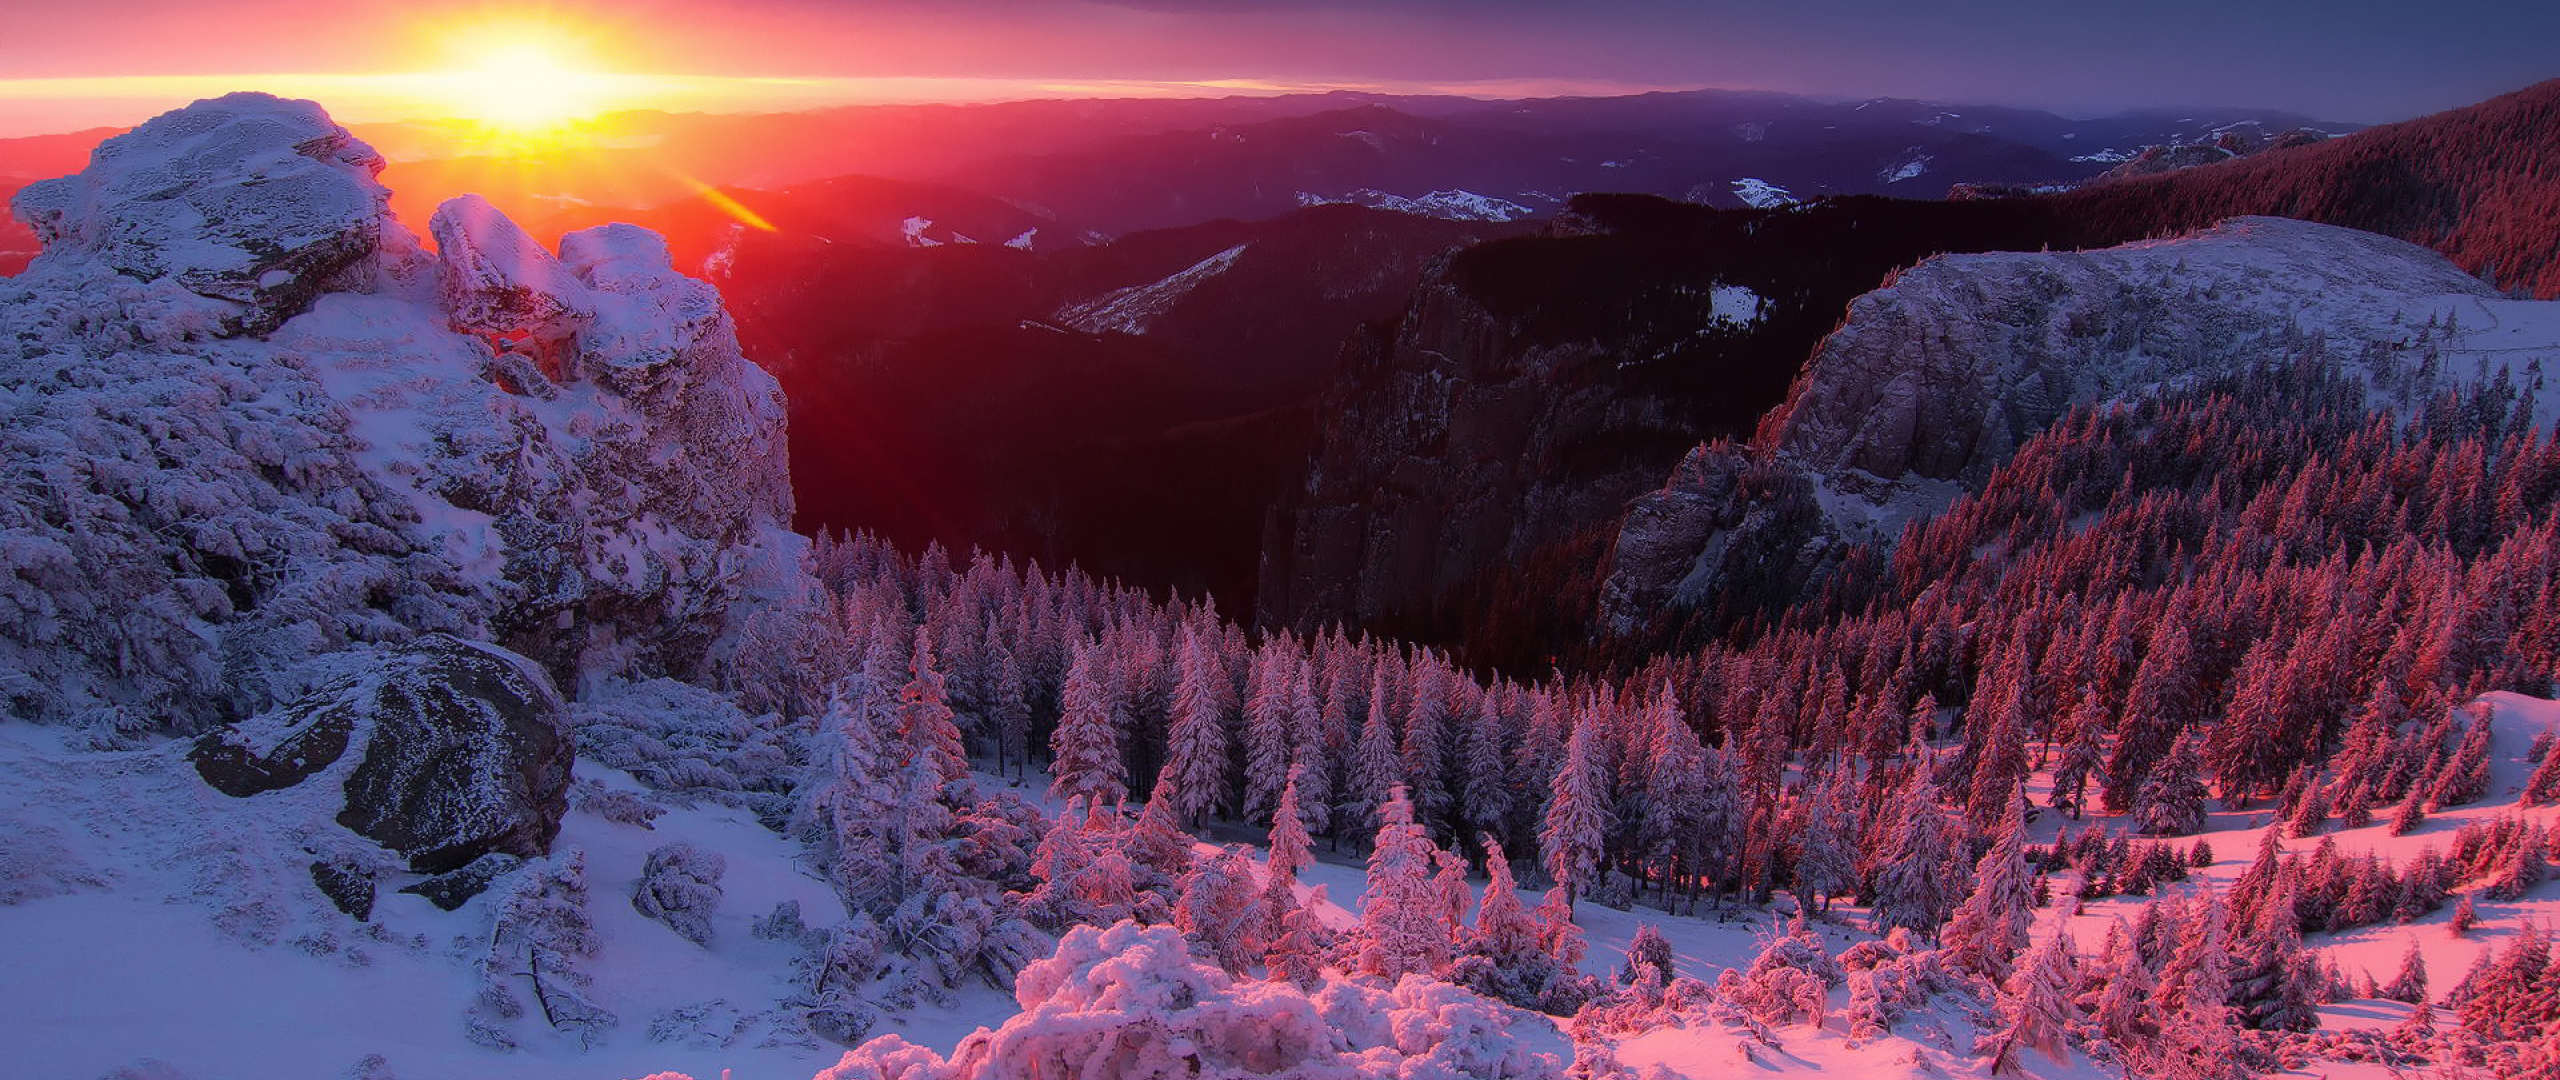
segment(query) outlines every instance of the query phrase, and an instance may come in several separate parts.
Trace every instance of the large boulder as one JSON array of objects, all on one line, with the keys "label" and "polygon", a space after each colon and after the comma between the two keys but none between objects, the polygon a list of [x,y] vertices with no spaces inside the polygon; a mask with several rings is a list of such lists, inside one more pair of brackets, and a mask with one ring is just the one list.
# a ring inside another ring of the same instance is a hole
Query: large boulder
[{"label": "large boulder", "polygon": [[253,720],[212,732],[199,739],[189,756],[206,783],[231,796],[250,797],[319,782],[334,783],[342,794],[337,823],[404,856],[414,872],[445,874],[490,853],[529,858],[546,854],[564,813],[573,746],[559,695],[538,665],[493,646],[432,634],[378,656]]},{"label": "large boulder", "polygon": [[161,116],[99,145],[88,168],[76,175],[30,183],[13,199],[13,212],[43,240],[47,257],[93,260],[135,280],[172,279],[191,292],[238,305],[226,325],[237,332],[264,333],[308,307],[334,275],[377,251],[381,243],[389,192],[375,180],[384,159],[336,124],[315,103],[237,92]]}]

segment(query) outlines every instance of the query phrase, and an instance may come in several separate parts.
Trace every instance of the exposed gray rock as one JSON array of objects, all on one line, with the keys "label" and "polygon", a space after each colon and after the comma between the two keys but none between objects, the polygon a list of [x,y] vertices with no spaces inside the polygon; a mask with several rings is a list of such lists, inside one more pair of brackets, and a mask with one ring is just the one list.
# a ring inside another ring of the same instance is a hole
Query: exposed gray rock
[{"label": "exposed gray rock", "polygon": [[499,879],[523,866],[524,860],[509,854],[491,853],[480,857],[461,867],[403,887],[400,892],[424,897],[441,910],[453,911],[486,890]]},{"label": "exposed gray rock", "polygon": [[493,852],[529,858],[546,853],[565,809],[572,747],[557,693],[539,667],[497,648],[436,635],[385,652],[373,663],[314,689],[265,716],[205,735],[190,755],[207,782],[234,796],[251,797],[330,775],[344,791],[338,823],[406,857],[414,871],[442,874]]},{"label": "exposed gray rock", "polygon": [[303,310],[335,274],[377,251],[389,193],[374,179],[384,165],[376,151],[338,126],[314,103],[237,92],[158,117],[99,145],[86,171],[28,185],[13,200],[12,210],[45,243],[47,257],[91,260],[138,280],[171,278],[195,293],[237,305],[228,325],[241,332],[263,333]]},{"label": "exposed gray rock", "polygon": [[314,883],[339,911],[361,922],[369,919],[376,897],[376,880],[367,869],[350,861],[330,860],[316,860],[308,866]]}]

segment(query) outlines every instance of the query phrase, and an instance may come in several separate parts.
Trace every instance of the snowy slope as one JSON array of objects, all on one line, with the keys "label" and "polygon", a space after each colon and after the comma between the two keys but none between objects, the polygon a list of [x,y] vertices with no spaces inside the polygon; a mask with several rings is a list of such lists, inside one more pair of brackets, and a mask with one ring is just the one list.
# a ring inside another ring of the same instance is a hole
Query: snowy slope
[{"label": "snowy slope", "polygon": [[[600,1001],[622,1019],[592,1050],[562,1036],[502,1057],[465,1039],[461,1018],[474,988],[463,957],[488,932],[490,893],[446,914],[419,897],[383,890],[370,924],[352,923],[297,874],[277,873],[309,859],[299,845],[327,841],[326,800],[287,792],[243,800],[221,796],[200,782],[173,745],[113,754],[64,754],[40,728],[0,725],[0,769],[16,779],[0,796],[1,862],[18,882],[38,870],[69,890],[0,909],[0,1011],[12,1017],[10,1076],[87,1079],[153,1057],[195,1080],[339,1075],[366,1054],[381,1054],[399,1077],[472,1076],[494,1068],[525,1078],[636,1076],[674,1067],[706,1076],[806,1076],[836,1059],[842,1048],[775,1030],[764,1016],[788,989],[792,947],[752,936],[751,922],[789,899],[820,923],[840,908],[829,886],[801,868],[799,847],[736,810],[712,805],[670,808],[646,829],[573,809],[553,851],[583,853],[591,892],[588,909],[604,942],[592,964]],[[726,854],[729,866],[711,948],[698,948],[635,912],[628,900],[648,849],[677,841]],[[963,1000],[978,1013],[918,1022],[917,1037],[952,1038],[1011,1004],[991,991]],[[576,773],[614,790],[640,791],[626,775],[582,761]]]},{"label": "snowy slope", "polygon": [[[2462,825],[2513,816],[2548,827],[2560,825],[2560,805],[2520,810],[2516,799],[2532,766],[2526,750],[2543,732],[2560,732],[2560,702],[2498,691],[2480,699],[2493,711],[2489,792],[2477,803],[2431,812],[2420,826],[2404,836],[2390,836],[2387,812],[2367,827],[2279,841],[2286,853],[2307,854],[2328,838],[2346,855],[2377,854],[2404,868],[2429,846],[2444,852]],[[2483,953],[2503,947],[2529,923],[2560,927],[2560,881],[2545,881],[2514,902],[2477,899],[2478,924],[2463,936],[2451,934],[2452,905],[2404,924],[2385,924],[2305,937],[2305,945],[2336,960],[2352,979],[2369,973],[2378,983],[2391,981],[2410,942],[2417,942],[2428,973],[2430,1000],[2440,1000]],[[2226,890],[2252,862],[2274,813],[2264,809],[2214,812],[2202,837],[2212,846],[2217,862],[2195,872],[2195,883]],[[2115,898],[2088,904],[2085,915],[2069,916],[2058,907],[2044,912],[2038,930],[2064,920],[2085,951],[2095,951],[2116,918],[2132,919],[2143,898]],[[2322,1007],[2323,1030],[2389,1029],[2413,1009],[2397,1001],[2356,999]],[[2313,1071],[2340,1079],[2390,1075],[2378,1064],[2330,1062]],[[2072,822],[2050,813],[2037,824],[2040,838],[2049,843],[2056,828]],[[2450,1027],[2454,1020],[2440,1010],[2439,1023]]]},{"label": "snowy slope", "polygon": [[1062,324],[1087,333],[1116,333],[1143,335],[1154,321],[1203,283],[1229,270],[1250,245],[1241,243],[1210,256],[1159,281],[1117,289],[1090,300],[1072,304],[1060,310],[1054,317]]}]

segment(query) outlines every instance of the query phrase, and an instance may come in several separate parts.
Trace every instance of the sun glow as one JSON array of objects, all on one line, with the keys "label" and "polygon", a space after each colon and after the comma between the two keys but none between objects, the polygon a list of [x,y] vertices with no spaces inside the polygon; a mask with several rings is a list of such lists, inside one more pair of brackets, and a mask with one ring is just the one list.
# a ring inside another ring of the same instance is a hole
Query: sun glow
[{"label": "sun glow", "polygon": [[612,108],[612,77],[570,67],[540,45],[527,43],[504,46],[489,54],[475,70],[464,74],[457,88],[456,103],[465,118],[514,129],[548,129]]},{"label": "sun glow", "polygon": [[607,112],[634,107],[669,90],[664,79],[613,70],[612,56],[627,53],[621,35],[602,25],[548,11],[469,17],[427,23],[418,37],[436,43],[438,68],[422,78],[422,88],[448,118],[477,122],[510,139],[557,136],[578,123]]}]

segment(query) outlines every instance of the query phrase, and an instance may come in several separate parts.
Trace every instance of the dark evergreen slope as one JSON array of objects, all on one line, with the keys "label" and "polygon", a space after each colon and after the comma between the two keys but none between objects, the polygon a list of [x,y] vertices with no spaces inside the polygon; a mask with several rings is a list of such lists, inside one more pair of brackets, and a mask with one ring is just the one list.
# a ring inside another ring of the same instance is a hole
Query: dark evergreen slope
[{"label": "dark evergreen slope", "polygon": [[771,359],[800,428],[792,448],[803,528],[870,528],[907,545],[981,546],[1219,597],[1235,606],[1249,602],[1265,506],[1296,479],[1311,429],[1310,405],[1339,369],[1342,340],[1365,321],[1393,316],[1433,257],[1515,227],[1430,219],[1348,206],[1320,206],[1256,224],[1225,221],[1124,237],[1106,245],[1035,252],[982,243],[914,249],[749,232],[723,257],[718,276],[751,353]]}]

